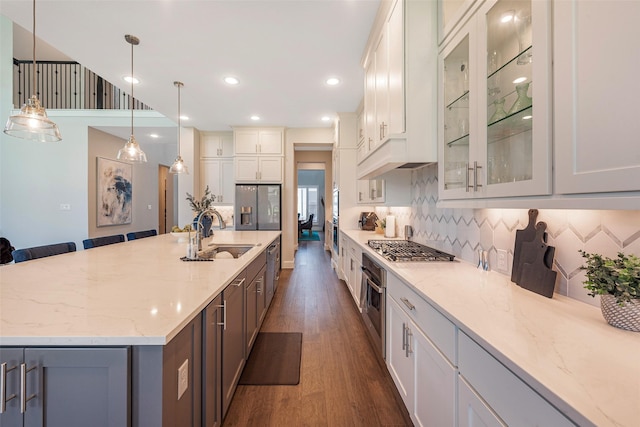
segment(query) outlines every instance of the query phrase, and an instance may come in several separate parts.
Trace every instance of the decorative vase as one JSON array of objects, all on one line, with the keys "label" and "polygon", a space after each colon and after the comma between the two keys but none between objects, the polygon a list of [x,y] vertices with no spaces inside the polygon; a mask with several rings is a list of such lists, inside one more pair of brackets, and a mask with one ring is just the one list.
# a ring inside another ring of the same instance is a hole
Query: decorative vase
[{"label": "decorative vase", "polygon": [[[212,223],[212,219],[209,215],[205,215],[200,224],[202,228],[202,237],[205,238],[210,236],[211,232]],[[200,214],[197,214],[193,221],[193,227],[197,232],[198,227],[198,223],[199,219],[202,214],[203,213],[198,213]]]},{"label": "decorative vase", "polygon": [[512,114],[522,110],[532,105],[532,99],[527,94],[530,82],[520,83],[515,86],[517,95],[517,98],[507,114]]},{"label": "decorative vase", "polygon": [[627,303],[623,306],[618,305],[614,296],[609,294],[600,295],[601,310],[604,318],[611,325],[623,329],[636,332],[640,332],[640,299],[632,299],[631,302]]},{"label": "decorative vase", "polygon": [[504,109],[504,102],[505,102],[504,98],[499,98],[494,101],[495,111],[489,120],[489,124],[496,122],[506,117],[507,115],[506,111]]}]

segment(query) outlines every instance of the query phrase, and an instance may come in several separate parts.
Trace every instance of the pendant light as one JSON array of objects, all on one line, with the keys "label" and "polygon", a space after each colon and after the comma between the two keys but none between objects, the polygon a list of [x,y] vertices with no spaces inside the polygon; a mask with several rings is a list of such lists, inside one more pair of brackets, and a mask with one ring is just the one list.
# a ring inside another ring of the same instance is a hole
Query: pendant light
[{"label": "pendant light", "polygon": [[176,159],[170,168],[168,173],[177,174],[189,174],[188,169],[181,157],[181,143],[180,145],[181,137],[181,120],[180,101],[181,99],[180,94],[180,90],[184,83],[178,81],[174,81],[174,86],[178,87],[178,133],[177,137],[178,145],[178,150]]},{"label": "pendant light", "polygon": [[139,44],[139,39],[132,35],[125,35],[125,39],[131,46],[131,91],[130,96],[131,102],[130,106],[131,112],[131,134],[128,140],[125,144],[123,148],[120,149],[117,155],[117,159],[138,163],[145,163],[147,160],[146,155],[141,149],[134,136],[134,128],[133,124],[134,110],[134,104],[135,100],[133,94],[134,79],[133,68],[133,47]]},{"label": "pendant light", "polygon": [[56,124],[48,118],[45,110],[41,105],[37,97],[36,78],[36,19],[35,0],[33,0],[33,47],[32,96],[26,102],[17,115],[10,116],[4,129],[4,133],[16,137],[41,142],[56,142],[62,139],[58,128]]}]

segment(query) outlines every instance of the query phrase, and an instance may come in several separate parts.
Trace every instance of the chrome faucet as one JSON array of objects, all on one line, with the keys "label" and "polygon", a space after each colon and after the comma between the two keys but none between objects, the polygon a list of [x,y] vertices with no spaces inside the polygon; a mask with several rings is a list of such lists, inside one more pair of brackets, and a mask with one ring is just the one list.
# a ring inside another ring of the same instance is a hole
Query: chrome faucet
[{"label": "chrome faucet", "polygon": [[[210,208],[202,212],[199,216],[197,223],[196,232],[197,250],[200,251],[202,250],[202,218],[208,214],[212,214],[216,216],[218,220],[220,229],[226,229],[226,224],[222,218],[220,213],[216,209]],[[213,232],[210,234],[213,235]]]}]

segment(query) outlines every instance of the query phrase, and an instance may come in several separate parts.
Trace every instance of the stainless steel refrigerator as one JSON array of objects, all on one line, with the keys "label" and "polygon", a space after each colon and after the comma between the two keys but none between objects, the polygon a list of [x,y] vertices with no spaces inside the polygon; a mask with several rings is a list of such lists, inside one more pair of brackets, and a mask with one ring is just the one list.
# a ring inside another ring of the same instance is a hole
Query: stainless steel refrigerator
[{"label": "stainless steel refrigerator", "polygon": [[235,230],[281,230],[281,184],[237,184],[235,198]]}]

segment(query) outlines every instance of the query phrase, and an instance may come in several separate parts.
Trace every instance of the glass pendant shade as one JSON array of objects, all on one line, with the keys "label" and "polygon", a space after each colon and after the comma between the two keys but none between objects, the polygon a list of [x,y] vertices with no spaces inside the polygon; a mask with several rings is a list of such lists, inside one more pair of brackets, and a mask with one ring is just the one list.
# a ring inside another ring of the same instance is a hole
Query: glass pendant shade
[{"label": "glass pendant shade", "polygon": [[4,133],[16,137],[41,142],[56,142],[62,139],[57,125],[48,118],[46,112],[35,95],[28,99],[26,104],[22,107],[19,114],[10,116],[4,129]]},{"label": "glass pendant shade", "polygon": [[132,162],[137,163],[143,163],[147,162],[146,154],[142,150],[132,134],[129,139],[125,144],[123,148],[120,149],[117,155],[117,160],[123,160]]},{"label": "glass pendant shade", "polygon": [[134,103],[135,99],[133,95],[133,75],[134,77],[133,68],[133,46],[138,45],[140,40],[137,37],[127,34],[124,39],[131,45],[131,74],[132,78],[131,83],[131,91],[130,95],[131,109],[131,134],[128,140],[123,147],[118,151],[117,158],[119,160],[123,160],[135,163],[146,163],[147,161],[146,155],[141,148],[134,136]]},{"label": "glass pendant shade", "polygon": [[176,159],[170,168],[168,173],[175,174],[189,174],[188,167],[184,163],[183,159],[181,158],[180,151],[181,143],[180,145],[181,133],[181,124],[180,103],[181,99],[180,94],[180,89],[184,84],[178,81],[174,81],[174,86],[178,87],[178,121],[177,144],[178,154]]},{"label": "glass pendant shade", "polygon": [[35,0],[33,0],[33,29],[32,33],[33,45],[33,80],[32,82],[34,93],[25,103],[18,114],[9,117],[4,129],[4,133],[11,136],[39,142],[57,142],[62,139],[60,132],[56,124],[48,118],[45,109],[41,106],[40,102],[35,94],[37,92],[36,83],[36,23],[36,7]]},{"label": "glass pendant shade", "polygon": [[178,156],[172,165],[169,170],[169,173],[176,174],[187,174],[189,173],[188,168],[184,163],[184,162],[180,155],[178,155]]}]

